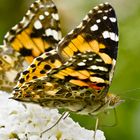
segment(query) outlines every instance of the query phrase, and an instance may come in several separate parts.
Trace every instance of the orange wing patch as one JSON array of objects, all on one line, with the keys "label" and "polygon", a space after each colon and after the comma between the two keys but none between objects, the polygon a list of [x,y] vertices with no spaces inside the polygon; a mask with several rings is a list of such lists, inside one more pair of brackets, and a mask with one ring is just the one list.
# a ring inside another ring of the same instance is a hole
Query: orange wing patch
[{"label": "orange wing patch", "polygon": [[69,82],[75,85],[83,87],[81,86],[90,86],[88,84],[80,80],[70,80]]},{"label": "orange wing patch", "polygon": [[37,38],[31,38],[30,35],[32,31],[33,30],[29,30],[29,28],[23,31],[19,34],[17,36],[13,41],[11,44],[11,45],[14,49],[16,51],[20,52],[22,56],[24,56],[27,62],[30,63],[32,62],[34,58],[38,56],[44,52],[46,51],[44,50],[50,47],[48,43],[43,40],[42,39],[41,37]]},{"label": "orange wing patch", "polygon": [[[48,75],[46,74],[55,68],[57,68],[61,66],[62,64],[61,62],[55,53],[55,51],[51,51],[51,53],[49,52],[50,53],[45,53],[38,57],[34,59],[34,60],[30,66],[23,72],[22,72],[16,87],[20,87],[24,82],[28,82],[34,79],[36,79],[40,77],[46,76]],[[53,59],[51,58],[52,56],[53,58]]]},{"label": "orange wing patch", "polygon": [[[60,52],[62,58],[66,60],[65,61],[71,57],[73,57],[75,52],[79,53],[78,52],[82,53],[89,52],[93,52],[99,55],[103,60],[106,64],[112,64],[112,59],[108,54],[102,53],[101,54],[100,49],[104,49],[107,47],[104,44],[100,43],[96,40],[92,40],[88,42],[84,37],[84,34],[81,34],[79,35],[75,38],[70,41],[66,47],[65,45],[62,51],[63,52]],[[61,47],[61,44],[60,45]]]},{"label": "orange wing patch", "polygon": [[[82,35],[78,35],[77,37],[71,40],[67,46],[65,46],[61,53],[62,53],[63,57],[67,59],[70,57],[71,57],[75,54],[73,53],[80,51],[78,52],[83,52],[90,51],[94,52],[96,47],[98,47],[99,49],[98,42],[97,41],[93,41],[96,42],[92,44],[92,46],[91,45],[91,44],[86,41]],[[96,45],[95,48],[93,45]]]}]

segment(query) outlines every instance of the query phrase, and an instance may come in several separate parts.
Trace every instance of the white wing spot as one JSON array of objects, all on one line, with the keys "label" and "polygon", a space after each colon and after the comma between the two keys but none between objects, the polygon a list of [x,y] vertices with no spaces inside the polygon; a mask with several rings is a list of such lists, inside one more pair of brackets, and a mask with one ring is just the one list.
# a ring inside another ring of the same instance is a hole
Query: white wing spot
[{"label": "white wing spot", "polygon": [[119,40],[119,38],[116,34],[116,38],[115,41],[118,42]]},{"label": "white wing spot", "polygon": [[102,3],[98,5],[102,6],[101,7],[105,5]]},{"label": "white wing spot", "polygon": [[60,40],[60,34],[57,34],[59,33],[55,30],[50,29],[46,29],[45,32],[47,36],[51,36],[55,38],[53,39]]},{"label": "white wing spot", "polygon": [[89,61],[92,61],[94,59],[92,58],[88,58]]},{"label": "white wing spot", "polygon": [[91,10],[90,9],[89,14],[92,14],[93,12],[93,10]]},{"label": "white wing spot", "polygon": [[100,10],[99,9],[98,13],[102,13],[104,11]]},{"label": "white wing spot", "polygon": [[[72,30],[67,34],[69,35],[73,34],[74,30]],[[79,26],[76,27],[79,28]]]},{"label": "white wing spot", "polygon": [[104,10],[105,13],[108,13],[108,10]]},{"label": "white wing spot", "polygon": [[86,21],[89,19],[88,15],[86,15],[83,20],[87,20]]},{"label": "white wing spot", "polygon": [[84,59],[83,62],[86,62],[88,60]]},{"label": "white wing spot", "polygon": [[40,20],[44,20],[45,19],[44,15],[40,15],[39,18]]},{"label": "white wing spot", "polygon": [[40,21],[38,20],[36,20],[34,24],[35,29],[41,29],[42,27],[42,25]]},{"label": "white wing spot", "polygon": [[111,22],[116,22],[116,18],[112,17],[109,18]]},{"label": "white wing spot", "polygon": [[47,16],[49,16],[49,12],[45,11],[44,14]]},{"label": "white wing spot", "polygon": [[30,15],[31,13],[31,11],[29,9],[26,14],[26,15]]},{"label": "white wing spot", "polygon": [[59,41],[59,39],[58,32],[56,30],[52,30],[54,39],[55,39]]},{"label": "white wing spot", "polygon": [[54,7],[56,6],[52,3],[48,5],[46,5],[48,8],[51,7],[49,8]]},{"label": "white wing spot", "polygon": [[98,10],[99,7],[97,6],[93,8],[96,10]]},{"label": "white wing spot", "polygon": [[100,66],[93,65],[89,67],[90,69],[103,71],[107,72],[109,70],[107,68]]},{"label": "white wing spot", "polygon": [[22,21],[20,23],[22,24],[26,22],[27,21],[25,17],[23,17]]},{"label": "white wing spot", "polygon": [[102,59],[96,59],[97,62],[102,62]]},{"label": "white wing spot", "polygon": [[110,3],[106,2],[104,3],[107,5]]},{"label": "white wing spot", "polygon": [[18,26],[19,25],[14,25],[16,26],[12,27],[12,30],[17,30]]},{"label": "white wing spot", "polygon": [[64,63],[64,65],[68,65],[69,62],[68,61]]},{"label": "white wing spot", "polygon": [[[76,55],[81,56],[81,53],[79,53]],[[84,56],[83,54],[82,56]]]},{"label": "white wing spot", "polygon": [[[33,11],[28,10],[26,14],[26,15],[28,18],[29,21],[34,15],[35,14],[31,12]],[[26,17],[25,16],[25,18],[26,18]]]},{"label": "white wing spot", "polygon": [[59,17],[57,13],[52,13],[52,16],[55,20],[59,20]]},{"label": "white wing spot", "polygon": [[90,70],[91,69],[95,70],[99,68],[95,65],[91,65],[93,66],[90,66]]},{"label": "white wing spot", "polygon": [[109,32],[108,31],[104,31],[102,34],[104,39],[109,38],[110,38]]},{"label": "white wing spot", "polygon": [[116,64],[116,60],[114,58],[112,61],[112,68],[110,72],[109,73],[109,82],[111,83],[114,71],[115,66]]},{"label": "white wing spot", "polygon": [[110,39],[114,41],[116,41],[116,37],[115,33],[111,32],[110,35]]},{"label": "white wing spot", "polygon": [[4,37],[4,38],[8,38],[9,34],[10,36],[9,32],[7,32]]},{"label": "white wing spot", "polygon": [[99,23],[102,21],[99,19],[97,19],[96,22]]},{"label": "white wing spot", "polygon": [[81,62],[76,65],[80,66],[84,66],[87,65],[83,62]]},{"label": "white wing spot", "polygon": [[34,4],[35,3],[31,4],[30,8],[31,6],[31,8],[35,8]]},{"label": "white wing spot", "polygon": [[52,30],[50,29],[46,29],[45,32],[47,36],[53,35],[52,34]]},{"label": "white wing spot", "polygon": [[97,77],[90,77],[90,79],[92,82],[103,83],[105,82],[104,79]]},{"label": "white wing spot", "polygon": [[103,19],[106,20],[107,18],[107,16],[103,16]]},{"label": "white wing spot", "polygon": [[114,33],[112,32],[104,31],[102,34],[104,39],[110,38],[112,40],[117,42],[119,40],[118,36]]},{"label": "white wing spot", "polygon": [[90,27],[91,31],[97,31],[98,30],[98,26],[99,25],[95,24],[94,25]]},{"label": "white wing spot", "polygon": [[112,11],[112,8],[110,8],[109,11]]},{"label": "white wing spot", "polygon": [[82,21],[77,27],[77,28],[81,28],[83,25]]}]

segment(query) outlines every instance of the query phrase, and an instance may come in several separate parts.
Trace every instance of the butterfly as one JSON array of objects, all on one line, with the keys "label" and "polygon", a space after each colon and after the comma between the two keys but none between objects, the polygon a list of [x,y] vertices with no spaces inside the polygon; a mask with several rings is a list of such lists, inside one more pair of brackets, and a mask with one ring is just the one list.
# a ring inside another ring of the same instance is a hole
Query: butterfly
[{"label": "butterfly", "polygon": [[59,17],[57,9],[55,5],[52,0],[36,0],[30,7],[29,9],[23,18],[18,24],[11,28],[11,30],[5,35],[4,40],[4,45],[0,46],[0,90],[4,90],[10,92],[11,92],[16,83],[17,80],[19,76],[19,73],[24,70],[23,69],[27,68],[28,65],[32,63],[33,59],[38,56],[45,52],[49,51],[55,48],[61,38],[61,33]]},{"label": "butterfly", "polygon": [[108,92],[113,76],[116,63],[118,46],[119,37],[118,36],[118,30],[117,19],[113,7],[107,3],[98,5],[91,10],[89,12],[78,26],[64,37],[58,44],[56,49],[46,52],[40,56],[34,59],[33,63],[22,73],[14,90],[12,98],[18,100],[29,102],[34,102],[43,106],[51,108],[65,109],[69,111],[76,112],[77,114],[92,115],[96,115],[99,113],[115,107],[123,101],[119,97]]}]

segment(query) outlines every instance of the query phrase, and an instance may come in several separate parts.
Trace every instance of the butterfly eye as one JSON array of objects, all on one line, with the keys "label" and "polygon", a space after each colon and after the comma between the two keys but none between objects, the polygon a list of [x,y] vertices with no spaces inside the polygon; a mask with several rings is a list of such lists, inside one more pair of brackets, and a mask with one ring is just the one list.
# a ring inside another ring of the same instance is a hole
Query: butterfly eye
[{"label": "butterfly eye", "polygon": [[7,62],[8,63],[12,63],[13,62],[10,56],[6,55],[3,55],[3,60]]}]

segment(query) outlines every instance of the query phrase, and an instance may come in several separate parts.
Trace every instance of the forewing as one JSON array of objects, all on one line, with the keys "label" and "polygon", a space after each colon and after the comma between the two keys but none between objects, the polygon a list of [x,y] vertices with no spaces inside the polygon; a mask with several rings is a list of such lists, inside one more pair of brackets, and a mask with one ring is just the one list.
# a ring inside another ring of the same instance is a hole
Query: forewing
[{"label": "forewing", "polygon": [[28,63],[31,63],[35,57],[39,56],[41,54],[46,51],[52,50],[60,40],[61,39],[61,35],[59,19],[58,13],[55,4],[51,1],[53,0],[36,0],[30,7],[26,14],[20,22],[16,25],[5,35],[4,42],[6,46],[9,46],[13,48],[15,52],[16,51],[19,52],[21,56],[23,56]]}]

